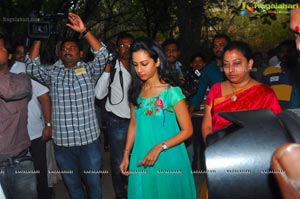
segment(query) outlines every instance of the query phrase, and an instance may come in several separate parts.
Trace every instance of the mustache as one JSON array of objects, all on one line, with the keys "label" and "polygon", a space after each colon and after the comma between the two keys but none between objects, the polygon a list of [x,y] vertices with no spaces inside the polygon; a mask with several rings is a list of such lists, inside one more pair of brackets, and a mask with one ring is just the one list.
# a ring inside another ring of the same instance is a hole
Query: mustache
[{"label": "mustache", "polygon": [[67,53],[63,56],[66,57],[72,57],[72,55]]}]

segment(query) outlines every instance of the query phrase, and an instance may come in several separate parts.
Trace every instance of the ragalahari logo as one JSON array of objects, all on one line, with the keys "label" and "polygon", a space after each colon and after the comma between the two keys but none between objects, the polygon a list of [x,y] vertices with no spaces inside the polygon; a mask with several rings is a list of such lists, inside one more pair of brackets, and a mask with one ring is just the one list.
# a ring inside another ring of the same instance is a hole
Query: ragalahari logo
[{"label": "ragalahari logo", "polygon": [[243,15],[244,15],[250,12],[251,13],[255,12],[254,11],[254,8],[253,8],[251,3],[243,2],[242,1],[241,10],[240,14]]},{"label": "ragalahari logo", "polygon": [[254,3],[242,2],[240,11],[241,10],[240,14],[243,15],[247,14],[248,13],[252,13],[256,12],[274,14],[287,14],[289,9],[292,9],[300,7],[298,3],[293,4],[289,4],[281,3],[280,4],[274,3],[262,4],[264,3]]}]

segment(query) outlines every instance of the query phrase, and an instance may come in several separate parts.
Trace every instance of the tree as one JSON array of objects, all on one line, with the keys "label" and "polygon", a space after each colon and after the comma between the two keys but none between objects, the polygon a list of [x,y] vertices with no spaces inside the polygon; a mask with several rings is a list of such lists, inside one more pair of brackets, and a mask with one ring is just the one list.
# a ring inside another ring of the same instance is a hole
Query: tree
[{"label": "tree", "polygon": [[192,1],[184,0],[175,0],[175,2],[177,9],[178,24],[179,34],[179,39],[181,46],[181,53],[185,59],[184,58],[185,65],[187,65],[187,61],[192,54],[202,49],[200,41],[201,41],[202,20],[203,16],[204,0],[190,0]]},{"label": "tree", "polygon": [[[201,51],[207,55],[211,54],[211,39],[215,33],[226,33],[234,39],[240,39],[251,43],[257,48],[264,49],[268,48],[279,40],[291,37],[287,33],[287,28],[288,14],[274,15],[267,13],[249,13],[245,15],[241,15],[242,0],[131,0],[127,1],[121,0],[54,0],[50,1],[36,0],[2,0],[0,3],[0,16],[3,22],[0,26],[1,30],[9,33],[13,41],[15,41],[26,36],[27,28],[27,21],[5,21],[5,19],[29,19],[28,17],[33,10],[37,10],[39,14],[44,13],[45,15],[71,11],[79,14],[94,33],[106,43],[113,44],[117,33],[121,31],[127,31],[133,33],[137,36],[148,36],[161,42],[168,37],[173,37],[179,40],[181,47],[182,59],[187,67],[189,57],[196,51]],[[73,32],[66,28],[65,24],[67,20],[62,18],[56,18],[54,19],[47,19],[57,28],[57,34],[53,34],[48,40],[47,46],[46,50],[53,49],[57,41],[67,36],[72,36]],[[277,2],[293,3],[297,2],[297,0],[281,0]],[[255,0],[256,3],[269,3],[272,1],[266,0]],[[34,16],[41,20],[45,20],[45,16]]]},{"label": "tree", "polygon": [[[239,0],[232,0],[230,1],[225,0],[221,1],[217,1],[205,5],[205,21],[208,25],[204,26],[210,28],[208,35],[212,35],[216,33],[225,33],[229,35],[232,39],[237,40],[242,40],[249,43],[255,50],[266,51],[273,47],[277,43],[281,40],[291,38],[291,35],[287,34],[288,32],[288,19],[289,15],[287,10],[281,10],[287,12],[277,13],[276,14],[276,10],[270,11],[263,9],[256,9],[253,13],[249,12],[243,15],[242,4],[246,2]],[[272,1],[264,0],[258,0],[254,3],[262,5],[273,4]],[[289,3],[293,3],[291,0]]]}]

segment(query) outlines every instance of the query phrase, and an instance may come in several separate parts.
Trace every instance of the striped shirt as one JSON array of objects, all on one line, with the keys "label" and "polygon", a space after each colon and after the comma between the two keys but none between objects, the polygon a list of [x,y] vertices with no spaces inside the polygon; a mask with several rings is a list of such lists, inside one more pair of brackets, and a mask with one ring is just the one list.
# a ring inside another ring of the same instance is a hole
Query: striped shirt
[{"label": "striped shirt", "polygon": [[50,88],[50,92],[52,103],[52,129],[53,133],[52,137],[56,145],[68,147],[87,145],[99,137],[100,133],[95,112],[95,105],[94,107],[95,95],[94,86],[105,66],[106,60],[108,55],[106,47],[102,44],[103,46],[100,50],[94,53],[94,60],[88,63],[80,62],[73,68],[65,68],[61,60],[58,60],[54,65],[48,66],[42,66],[39,57],[31,60],[27,55],[25,60],[27,68],[27,71],[30,75],[46,85]]}]

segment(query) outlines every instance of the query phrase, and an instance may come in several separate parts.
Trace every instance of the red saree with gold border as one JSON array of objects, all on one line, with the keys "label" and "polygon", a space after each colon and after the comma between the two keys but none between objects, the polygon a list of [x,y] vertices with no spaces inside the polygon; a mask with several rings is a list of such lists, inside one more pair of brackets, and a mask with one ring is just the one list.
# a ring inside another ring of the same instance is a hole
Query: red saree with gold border
[{"label": "red saree with gold border", "polygon": [[[207,98],[206,105],[210,106],[212,107],[211,111],[212,119],[212,127],[213,131],[217,130],[231,124],[232,123],[218,115],[219,112],[226,112],[242,110],[253,110],[267,108],[272,110],[276,114],[281,113],[281,108],[279,103],[273,90],[269,87],[263,84],[258,84],[248,88],[246,88],[234,94],[227,94],[229,95],[222,96],[221,83],[217,83],[211,87],[209,94]],[[231,99],[233,95],[237,96],[235,102]]]}]

